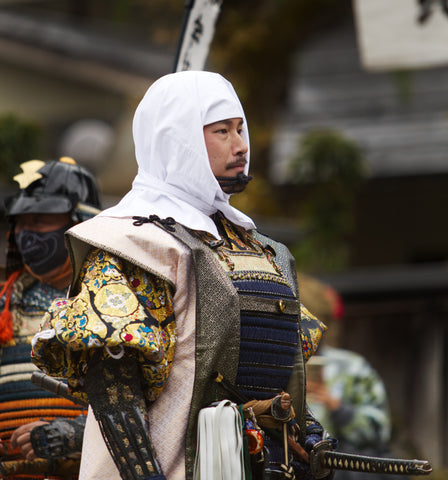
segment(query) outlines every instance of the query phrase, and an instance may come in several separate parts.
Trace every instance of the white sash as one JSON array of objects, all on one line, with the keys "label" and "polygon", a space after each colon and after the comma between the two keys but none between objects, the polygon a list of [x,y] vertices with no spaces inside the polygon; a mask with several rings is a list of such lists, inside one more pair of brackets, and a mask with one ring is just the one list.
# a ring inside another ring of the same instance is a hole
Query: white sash
[{"label": "white sash", "polygon": [[227,399],[200,410],[198,420],[198,444],[196,454],[194,472],[194,480],[245,480],[243,438],[242,420],[236,405]]}]

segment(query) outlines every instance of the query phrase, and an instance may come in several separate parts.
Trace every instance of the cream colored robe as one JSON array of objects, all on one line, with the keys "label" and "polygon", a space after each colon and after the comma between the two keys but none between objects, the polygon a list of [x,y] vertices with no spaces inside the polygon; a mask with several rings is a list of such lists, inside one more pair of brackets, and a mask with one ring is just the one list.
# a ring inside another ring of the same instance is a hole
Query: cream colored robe
[{"label": "cream colored robe", "polygon": [[[195,284],[189,249],[171,235],[155,225],[147,224],[138,228],[129,229],[130,219],[103,217],[97,217],[71,229],[68,235],[75,277],[78,273],[85,255],[91,246],[105,249],[166,279],[175,289],[173,301],[176,321],[177,339],[175,358],[167,384],[161,395],[149,410],[150,432],[162,470],[168,480],[183,480],[185,476],[185,448],[184,441],[193,388],[195,365]],[[90,409],[85,430],[81,464],[80,480],[120,480],[120,475],[108,451],[92,411]],[[113,240],[119,230],[120,245],[114,245]]]}]

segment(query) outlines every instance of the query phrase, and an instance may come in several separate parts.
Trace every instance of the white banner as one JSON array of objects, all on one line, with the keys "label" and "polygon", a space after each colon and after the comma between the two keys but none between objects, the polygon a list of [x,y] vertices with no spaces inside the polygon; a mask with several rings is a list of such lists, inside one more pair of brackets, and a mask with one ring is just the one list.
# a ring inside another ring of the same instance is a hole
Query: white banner
[{"label": "white banner", "polygon": [[[382,71],[404,69],[414,69],[434,67],[448,64],[448,14],[443,10],[441,1],[426,2],[426,9],[419,0],[353,0],[361,63],[365,69],[373,71]],[[424,21],[418,20],[426,10],[427,16]]]},{"label": "white banner", "polygon": [[203,70],[214,34],[216,21],[219,16],[222,0],[195,0],[194,4],[190,11],[183,36],[179,54],[176,65],[175,71],[194,70]]}]

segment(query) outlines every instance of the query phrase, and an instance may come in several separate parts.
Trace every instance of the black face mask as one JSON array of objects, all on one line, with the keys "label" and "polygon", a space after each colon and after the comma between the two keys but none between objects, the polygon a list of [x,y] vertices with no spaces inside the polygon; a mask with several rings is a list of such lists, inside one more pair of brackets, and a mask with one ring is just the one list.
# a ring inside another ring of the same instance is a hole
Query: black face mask
[{"label": "black face mask", "polygon": [[47,273],[64,264],[67,258],[68,253],[64,243],[64,232],[70,227],[70,223],[60,229],[44,233],[26,230],[23,230],[16,234],[16,242],[24,263],[37,275],[41,275]]}]

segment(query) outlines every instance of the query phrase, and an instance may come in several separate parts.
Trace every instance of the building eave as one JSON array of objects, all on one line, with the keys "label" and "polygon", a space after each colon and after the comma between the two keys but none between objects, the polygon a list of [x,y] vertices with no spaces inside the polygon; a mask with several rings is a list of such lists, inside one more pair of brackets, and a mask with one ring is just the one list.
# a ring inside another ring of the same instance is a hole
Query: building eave
[{"label": "building eave", "polygon": [[38,19],[0,10],[0,61],[40,72],[49,72],[53,75],[89,83],[119,93],[138,95],[145,91],[151,81],[171,71],[174,54],[170,51],[156,47],[138,45],[67,24],[43,19]]}]

